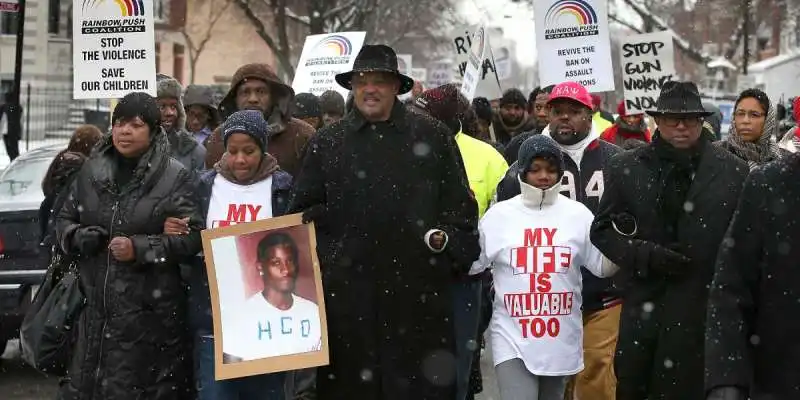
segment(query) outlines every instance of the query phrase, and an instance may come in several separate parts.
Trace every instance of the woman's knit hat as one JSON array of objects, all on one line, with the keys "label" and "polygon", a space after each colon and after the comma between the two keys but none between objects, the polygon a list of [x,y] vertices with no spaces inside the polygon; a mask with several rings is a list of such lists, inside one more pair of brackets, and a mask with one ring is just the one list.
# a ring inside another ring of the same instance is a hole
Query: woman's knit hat
[{"label": "woman's knit hat", "polygon": [[235,133],[240,133],[245,134],[253,138],[262,151],[266,154],[267,150],[269,131],[269,126],[267,122],[264,118],[262,112],[255,110],[242,110],[234,113],[224,122],[222,129],[223,144],[227,149],[227,142],[230,136]]},{"label": "woman's knit hat", "polygon": [[458,133],[462,121],[465,113],[469,107],[469,103],[466,99],[459,91],[459,87],[454,84],[447,84],[436,88],[425,91],[415,100],[414,105],[423,110],[446,125],[453,134]]},{"label": "woman's knit hat", "polygon": [[144,92],[131,92],[121,99],[114,108],[111,121],[113,125],[120,121],[126,121],[138,117],[149,127],[151,137],[160,131],[161,121],[161,116],[159,107],[155,98]]},{"label": "woman's knit hat", "polygon": [[321,112],[324,114],[343,116],[345,113],[345,100],[339,92],[333,90],[329,90],[322,93],[319,98],[320,102]]},{"label": "woman's knit hat", "polygon": [[493,117],[493,113],[491,105],[488,99],[484,97],[477,97],[473,99],[472,103],[475,113],[479,119],[491,123]]},{"label": "woman's knit hat", "polygon": [[292,114],[294,117],[302,119],[305,118],[321,118],[322,114],[319,98],[311,93],[300,93],[295,96],[295,100]]},{"label": "woman's knit hat", "polygon": [[519,150],[518,154],[517,167],[519,176],[524,180],[526,172],[529,172],[533,160],[537,158],[544,158],[557,167],[559,180],[563,176],[565,169],[565,165],[562,151],[554,140],[548,136],[544,135],[534,135],[524,141]]}]

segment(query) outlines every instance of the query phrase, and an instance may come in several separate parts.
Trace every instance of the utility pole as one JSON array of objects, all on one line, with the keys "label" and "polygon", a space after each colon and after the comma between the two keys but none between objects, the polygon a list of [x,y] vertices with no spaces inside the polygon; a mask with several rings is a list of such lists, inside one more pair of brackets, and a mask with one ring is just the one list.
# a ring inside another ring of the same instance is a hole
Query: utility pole
[{"label": "utility pole", "polygon": [[22,57],[23,51],[25,13],[26,5],[26,0],[18,0],[16,16],[17,23],[14,80],[10,96],[6,98],[5,111],[5,115],[7,118],[7,131],[5,136],[3,137],[8,156],[13,161],[19,154],[19,142],[22,137],[22,112],[20,96],[21,92]]},{"label": "utility pole", "polygon": [[742,70],[744,76],[748,74],[750,35],[750,4],[751,0],[743,0],[743,41],[744,39],[743,48],[743,59]]}]

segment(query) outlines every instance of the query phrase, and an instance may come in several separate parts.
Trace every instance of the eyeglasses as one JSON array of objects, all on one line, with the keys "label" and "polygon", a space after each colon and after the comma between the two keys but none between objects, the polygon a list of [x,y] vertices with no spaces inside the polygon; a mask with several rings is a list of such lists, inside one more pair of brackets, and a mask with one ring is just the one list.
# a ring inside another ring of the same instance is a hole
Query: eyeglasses
[{"label": "eyeglasses", "polygon": [[663,116],[659,118],[660,123],[658,124],[673,128],[677,127],[681,122],[687,128],[695,128],[702,123],[703,119],[699,117],[681,117],[667,116]]},{"label": "eyeglasses", "polygon": [[760,112],[754,111],[739,110],[734,113],[734,118],[739,119],[745,119],[745,117],[749,117],[751,119],[760,119],[765,117],[765,114]]}]

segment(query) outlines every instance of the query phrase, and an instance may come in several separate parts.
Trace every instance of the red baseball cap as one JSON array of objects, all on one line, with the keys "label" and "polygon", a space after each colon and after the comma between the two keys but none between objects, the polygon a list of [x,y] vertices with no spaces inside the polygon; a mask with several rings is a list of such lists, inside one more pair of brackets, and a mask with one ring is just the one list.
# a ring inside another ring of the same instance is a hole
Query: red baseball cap
[{"label": "red baseball cap", "polygon": [[575,101],[582,104],[591,109],[593,109],[593,103],[591,95],[587,89],[582,85],[576,82],[564,82],[555,86],[549,96],[548,103],[549,103],[557,99],[567,99]]}]

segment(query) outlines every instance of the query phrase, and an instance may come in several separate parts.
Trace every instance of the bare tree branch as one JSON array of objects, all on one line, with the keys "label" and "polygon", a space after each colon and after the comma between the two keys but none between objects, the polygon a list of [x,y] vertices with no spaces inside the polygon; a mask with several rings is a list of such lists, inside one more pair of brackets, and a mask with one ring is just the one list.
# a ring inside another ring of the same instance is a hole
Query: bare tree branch
[{"label": "bare tree branch", "polygon": [[[195,79],[197,63],[206,46],[210,40],[215,27],[220,19],[231,5],[231,0],[208,0],[206,4],[208,8],[208,14],[206,19],[200,25],[204,28],[197,39],[194,38],[195,35],[190,31],[190,26],[185,24],[180,31],[186,43],[189,50],[190,74],[189,80],[190,84],[195,83]],[[196,0],[195,5],[200,4],[200,0]],[[214,6],[219,4],[219,8]]]},{"label": "bare tree branch", "polygon": [[[244,13],[247,20],[251,23],[259,37],[261,37],[276,57],[280,65],[289,77],[294,77],[294,68],[289,56],[290,52],[289,48],[281,47],[281,42],[277,42],[268,31],[264,23],[255,13],[252,8],[251,1],[247,0],[233,0],[239,9]],[[284,34],[286,33],[284,28]]]},{"label": "bare tree branch", "polygon": [[638,27],[637,27],[630,23],[619,18],[614,14],[609,13],[608,17],[612,21],[617,23],[639,34],[643,33],[643,31]]}]

